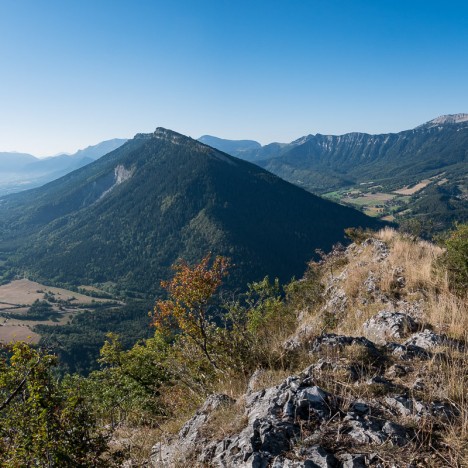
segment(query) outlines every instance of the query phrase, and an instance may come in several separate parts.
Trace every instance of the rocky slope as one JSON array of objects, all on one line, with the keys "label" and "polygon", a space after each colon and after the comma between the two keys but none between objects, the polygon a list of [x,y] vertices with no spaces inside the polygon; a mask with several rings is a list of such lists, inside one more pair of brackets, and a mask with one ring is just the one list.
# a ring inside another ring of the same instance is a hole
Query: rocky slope
[{"label": "rocky slope", "polygon": [[322,266],[327,273],[322,278],[323,293],[320,306],[305,307],[297,311],[298,331],[282,344],[286,358],[296,362],[290,375],[275,374],[271,370],[259,369],[252,375],[244,394],[217,394],[209,396],[205,403],[177,434],[165,438],[154,446],[150,464],[155,467],[191,466],[224,467],[322,467],[430,467],[467,466],[467,434],[466,367],[468,363],[466,345],[467,312],[465,301],[450,294],[433,270],[434,261],[442,253],[441,249],[425,242],[416,243],[388,229],[376,236],[329,256]]}]

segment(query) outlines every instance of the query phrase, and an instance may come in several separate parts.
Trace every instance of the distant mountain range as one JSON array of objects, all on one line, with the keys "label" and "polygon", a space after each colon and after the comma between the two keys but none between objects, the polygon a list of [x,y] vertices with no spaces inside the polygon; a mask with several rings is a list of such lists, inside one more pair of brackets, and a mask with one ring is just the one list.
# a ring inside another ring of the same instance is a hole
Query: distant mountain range
[{"label": "distant mountain range", "polygon": [[4,277],[14,272],[58,284],[111,284],[126,295],[153,294],[159,290],[159,282],[171,275],[170,266],[180,257],[196,262],[208,251],[229,256],[234,264],[229,281],[230,288],[244,288],[247,282],[262,279],[265,275],[278,276],[285,282],[295,275],[299,278],[317,247],[326,250],[343,238],[343,230],[349,226],[378,227],[379,223],[357,211],[317,197],[248,162],[230,156],[202,143],[169,130],[158,128],[154,133],[138,135],[107,155],[45,186],[0,198],[0,249],[4,262],[2,268]]},{"label": "distant mountain range", "polygon": [[39,186],[56,179],[95,160],[120,146],[128,140],[124,139],[112,139],[97,144],[78,151],[72,155],[62,154],[45,158],[39,158],[29,154],[10,152],[0,152],[0,195],[19,191]]},{"label": "distant mountain range", "polygon": [[274,143],[264,146],[251,142],[248,148],[243,141],[222,140],[206,136],[202,137],[203,141],[210,141],[211,145],[238,157],[253,162],[284,179],[317,194],[325,195],[337,201],[363,208],[370,214],[391,219],[403,220],[410,217],[430,226],[435,230],[447,228],[454,220],[465,221],[468,215],[467,199],[468,114],[456,114],[438,117],[414,129],[396,133],[373,135],[362,133],[351,133],[339,136],[318,134],[304,136],[288,144]]}]

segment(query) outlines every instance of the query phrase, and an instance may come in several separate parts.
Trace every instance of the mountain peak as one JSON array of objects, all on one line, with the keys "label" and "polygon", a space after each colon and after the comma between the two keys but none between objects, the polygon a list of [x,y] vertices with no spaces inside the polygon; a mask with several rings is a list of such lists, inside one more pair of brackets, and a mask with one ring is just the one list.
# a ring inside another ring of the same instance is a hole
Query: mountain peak
[{"label": "mountain peak", "polygon": [[172,130],[161,127],[157,127],[152,136],[154,138],[166,140],[172,141],[170,142],[175,143],[181,143],[184,141],[190,140],[191,138],[184,135],[176,132]]},{"label": "mountain peak", "polygon": [[431,125],[452,124],[467,122],[468,120],[468,114],[466,113],[459,113],[457,114],[451,114],[443,115],[431,120],[424,124],[423,123],[424,126],[428,125],[433,126]]}]

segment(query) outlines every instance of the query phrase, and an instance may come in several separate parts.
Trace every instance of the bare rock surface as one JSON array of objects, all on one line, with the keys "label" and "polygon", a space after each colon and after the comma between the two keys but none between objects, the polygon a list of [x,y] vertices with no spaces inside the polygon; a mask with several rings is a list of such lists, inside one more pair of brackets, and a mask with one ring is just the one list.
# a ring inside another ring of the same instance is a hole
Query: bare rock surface
[{"label": "bare rock surface", "polygon": [[403,338],[412,332],[417,331],[418,325],[410,315],[399,312],[394,312],[383,310],[376,315],[365,322],[363,326],[364,335],[368,338],[379,344],[385,344],[390,340],[396,338]]}]

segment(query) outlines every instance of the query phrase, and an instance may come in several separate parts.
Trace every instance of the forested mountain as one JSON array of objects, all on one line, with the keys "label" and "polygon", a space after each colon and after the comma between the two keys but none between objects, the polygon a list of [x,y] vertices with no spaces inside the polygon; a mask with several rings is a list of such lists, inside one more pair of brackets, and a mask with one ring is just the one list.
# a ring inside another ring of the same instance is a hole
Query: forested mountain
[{"label": "forested mountain", "polygon": [[60,283],[92,284],[110,282],[126,294],[144,293],[153,294],[158,290],[160,280],[168,277],[170,266],[180,257],[190,261],[197,261],[208,251],[229,256],[234,264],[229,285],[243,288],[248,281],[257,280],[267,274],[279,276],[283,281],[303,273],[307,262],[317,248],[328,249],[343,237],[343,229],[350,226],[376,226],[377,222],[352,209],[324,200],[282,180],[257,166],[233,157],[172,131],[159,128],[152,134],[140,134],[114,151],[86,166],[40,188],[0,198],[0,251],[6,252],[8,260],[4,268],[27,272],[28,276]]},{"label": "forested mountain", "polygon": [[[453,220],[465,221],[467,217],[467,194],[468,114],[456,114],[436,118],[414,129],[396,133],[373,135],[362,133],[351,133],[343,135],[307,135],[287,145],[275,143],[247,151],[232,153],[255,163],[286,180],[315,193],[327,194],[338,201],[356,206],[379,207],[373,214],[390,215],[399,219],[410,216],[426,223],[431,222],[437,224],[439,228],[448,228]],[[371,197],[376,193],[380,194],[376,197]]]},{"label": "forested mountain", "polygon": [[80,150],[73,154],[62,154],[45,158],[38,158],[30,154],[16,153],[0,153],[0,195],[19,191],[40,186],[88,164],[120,146],[128,140],[125,139],[110,139]]}]

